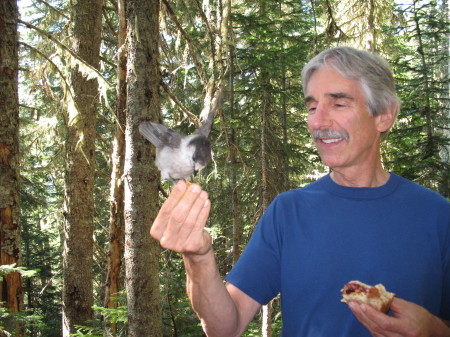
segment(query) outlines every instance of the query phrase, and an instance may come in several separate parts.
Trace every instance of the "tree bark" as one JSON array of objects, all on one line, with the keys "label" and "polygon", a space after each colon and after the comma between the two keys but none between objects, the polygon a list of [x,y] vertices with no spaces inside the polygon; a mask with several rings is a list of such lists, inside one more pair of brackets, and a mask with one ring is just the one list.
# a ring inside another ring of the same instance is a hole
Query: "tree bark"
[{"label": "tree bark", "polygon": [[[439,184],[439,193],[448,198],[450,198],[450,144],[448,143],[443,146],[440,152],[440,158],[445,165],[443,171],[443,178]],[[450,120],[450,75],[450,57],[443,58],[442,65],[442,78],[447,79],[444,83],[444,89],[442,97],[445,101],[444,106],[447,120]],[[448,0],[444,0],[441,4],[440,11],[448,27],[450,23],[450,3]],[[441,47],[442,53],[444,55],[450,56],[448,51],[450,50],[450,32],[447,31],[447,35]],[[448,128],[443,130],[443,134],[446,139],[450,139],[450,131]]]},{"label": "tree bark", "polygon": [[[74,100],[69,102],[66,150],[66,176],[64,212],[65,218],[63,264],[63,336],[68,336],[75,331],[75,324],[88,325],[87,321],[93,319],[93,280],[92,276],[93,256],[93,219],[94,199],[93,195],[95,162],[95,144],[96,132],[95,127],[98,98],[98,84],[96,80],[86,78],[77,66],[71,72],[70,82],[74,93]],[[98,68],[100,57],[102,7],[103,0],[79,0],[73,2],[73,50],[84,60],[94,68]]]},{"label": "tree bark", "polygon": [[[118,304],[116,300],[111,299],[111,297],[116,297],[121,289],[120,274],[124,249],[124,188],[122,176],[124,172],[125,150],[126,101],[126,92],[127,88],[126,79],[126,20],[125,16],[126,0],[118,0],[118,18],[119,22],[118,45],[119,51],[118,58],[117,77],[116,120],[112,160],[113,167],[112,168],[110,202],[110,227],[109,232],[110,238],[109,255],[105,293],[105,307],[112,309],[117,308]],[[110,323],[109,328],[112,335],[116,336],[116,324]]]},{"label": "tree bark", "polygon": [[[262,208],[262,213],[265,212],[271,202],[270,197],[268,180],[269,170],[268,165],[269,155],[267,147],[268,120],[269,116],[270,102],[269,94],[264,85],[263,91],[261,115],[261,131],[260,135],[261,143],[261,162]],[[272,302],[262,307],[262,337],[272,337]],[[262,79],[263,83],[265,83],[265,72],[263,72]]]},{"label": "tree bark", "polygon": [[[235,127],[232,123],[229,127],[230,131],[229,141],[228,147],[230,154],[231,171],[230,184],[232,221],[233,235],[233,265],[236,264],[241,254],[240,244],[241,246],[241,219],[239,211],[239,198],[237,182],[237,172],[238,168],[237,153],[237,144]],[[234,120],[235,116],[234,91],[234,64],[235,60],[234,55],[234,47],[231,43],[229,47],[230,59],[229,86],[230,97],[229,95],[230,114],[230,118]]]},{"label": "tree bark", "polygon": [[125,137],[126,141],[124,178],[125,200],[125,280],[127,293],[128,313],[128,333],[130,337],[152,336],[157,337],[162,336],[161,296],[159,290],[159,257],[160,251],[159,244],[148,235],[150,227],[157,213],[159,205],[158,198],[158,187],[160,183],[159,173],[154,164],[155,149],[138,132],[139,123],[146,119],[155,121],[159,121],[160,111],[160,103],[159,88],[160,80],[158,43],[159,45],[159,0],[129,0],[126,14],[128,23],[127,32],[127,111]]},{"label": "tree bark", "polygon": [[[17,31],[18,15],[18,9],[16,0],[0,1],[0,261],[1,265],[21,264],[21,248],[19,214],[19,116],[18,93],[18,35]],[[22,306],[23,298],[21,277],[19,273],[15,272],[4,276],[0,286],[0,301],[5,303],[6,307],[12,312],[19,312]]]}]

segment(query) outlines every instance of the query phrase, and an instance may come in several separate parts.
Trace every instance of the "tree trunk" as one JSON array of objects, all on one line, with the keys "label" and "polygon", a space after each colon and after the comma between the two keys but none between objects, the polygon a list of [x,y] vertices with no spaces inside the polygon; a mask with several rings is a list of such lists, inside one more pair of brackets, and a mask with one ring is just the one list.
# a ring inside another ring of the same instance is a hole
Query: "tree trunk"
[{"label": "tree trunk", "polygon": [[[270,102],[269,93],[267,89],[263,87],[262,107],[261,114],[261,132],[260,136],[261,142],[261,163],[262,207],[263,214],[268,207],[271,201],[270,198],[268,179],[269,172],[268,165],[269,155],[267,147],[268,120],[269,116]],[[272,330],[271,325],[272,321],[271,317],[272,313],[272,304],[270,303],[262,307],[262,336],[267,337],[272,337]],[[262,75],[264,83],[265,78],[265,73]]]},{"label": "tree trunk", "polygon": [[[447,55],[447,58],[443,57],[442,66],[442,77],[444,80],[442,97],[445,101],[444,106],[444,111],[446,111],[446,115],[444,117],[448,120],[450,120],[450,59],[449,55],[450,45],[450,32],[447,31],[447,35],[441,48],[443,55]],[[442,148],[440,152],[440,157],[443,163],[445,164],[443,170],[443,178],[439,184],[439,193],[448,198],[450,198],[450,144],[446,143]],[[440,10],[447,26],[450,24],[450,2],[447,0],[443,0]],[[450,132],[449,128],[445,128],[443,131],[444,138],[449,139],[450,137]]]},{"label": "tree trunk", "polygon": [[[231,194],[231,207],[232,217],[233,239],[233,265],[236,264],[241,254],[240,244],[241,244],[241,219],[239,211],[239,199],[237,183],[237,172],[238,168],[237,153],[236,155],[237,150],[236,135],[235,127],[232,123],[229,127],[230,130],[229,143],[228,147],[230,152],[231,172],[230,182]],[[229,84],[229,90],[230,94],[229,98],[230,112],[230,117],[233,121],[235,117],[234,90],[234,64],[235,60],[234,55],[234,47],[231,43],[229,47],[230,59]]]},{"label": "tree trunk", "polygon": [[128,333],[130,337],[152,336],[157,337],[162,336],[162,326],[161,299],[159,289],[159,257],[160,251],[159,244],[149,236],[149,230],[158,210],[158,187],[160,183],[159,173],[154,164],[155,149],[138,132],[139,123],[146,119],[155,121],[159,121],[160,107],[159,85],[160,81],[158,44],[159,44],[159,0],[129,0],[126,13],[128,26],[127,31],[127,111],[125,137],[126,141],[124,178],[125,200],[124,210],[125,216],[125,280],[127,293],[128,313]]},{"label": "tree trunk", "polygon": [[[0,136],[0,261],[1,265],[21,264],[21,249],[19,215],[19,117],[18,94],[18,35],[17,31],[18,15],[18,9],[16,0],[0,1]],[[5,276],[0,284],[0,301],[5,302],[6,307],[12,312],[20,312],[23,299],[21,278],[19,273],[15,272]]]},{"label": "tree trunk", "polygon": [[[96,134],[95,127],[98,97],[98,82],[93,79],[88,80],[76,66],[71,72],[71,84],[74,94],[73,101],[69,101],[66,150],[66,176],[64,212],[65,218],[63,264],[63,337],[75,332],[75,324],[88,325],[87,321],[93,319],[93,281],[92,277],[93,255],[93,218],[94,200],[93,196],[95,161],[95,142]],[[78,55],[93,67],[98,68],[101,36],[102,0],[80,0],[74,1],[73,30],[73,49]]]},{"label": "tree trunk", "polygon": [[425,102],[423,108],[423,113],[426,118],[426,122],[425,127],[427,138],[426,142],[426,146],[424,155],[424,159],[434,156],[438,150],[435,142],[434,127],[434,121],[432,117],[431,96],[430,84],[431,68],[428,64],[428,60],[425,51],[426,47],[424,45],[422,28],[419,22],[420,18],[416,8],[416,4],[421,5],[418,1],[414,1],[413,4],[414,12],[413,17],[415,25],[415,29],[417,36],[417,42],[418,44],[417,51],[420,56],[421,62],[423,82],[424,94]]},{"label": "tree trunk", "polygon": [[[126,20],[125,16],[126,0],[119,0],[118,5],[119,10],[118,15],[119,24],[118,43],[119,48],[117,74],[117,95],[116,120],[113,151],[112,158],[112,165],[110,211],[110,227],[109,231],[110,237],[109,257],[107,271],[107,275],[105,291],[105,307],[112,309],[117,308],[118,304],[116,300],[111,299],[111,297],[116,297],[121,289],[120,276],[124,246],[124,187],[122,177],[124,172],[125,150],[126,101],[126,92],[127,88],[126,81]],[[108,325],[112,336],[116,336],[116,324],[112,323]]]}]

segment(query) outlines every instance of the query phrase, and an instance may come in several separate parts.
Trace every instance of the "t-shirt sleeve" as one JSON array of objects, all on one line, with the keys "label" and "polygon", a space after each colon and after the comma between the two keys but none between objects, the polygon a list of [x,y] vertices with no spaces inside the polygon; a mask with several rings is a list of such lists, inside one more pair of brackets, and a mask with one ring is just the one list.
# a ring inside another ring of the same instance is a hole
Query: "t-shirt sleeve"
[{"label": "t-shirt sleeve", "polygon": [[450,204],[447,204],[447,210],[442,214],[446,214],[446,221],[447,223],[445,239],[443,247],[443,264],[444,262],[443,268],[444,276],[443,285],[443,292],[441,310],[441,318],[445,320],[450,320]]},{"label": "t-shirt sleeve", "polygon": [[259,303],[265,305],[280,292],[280,276],[281,262],[282,230],[280,220],[277,221],[277,199],[269,207],[257,225],[247,246],[235,266],[226,278],[226,281],[232,284]]}]

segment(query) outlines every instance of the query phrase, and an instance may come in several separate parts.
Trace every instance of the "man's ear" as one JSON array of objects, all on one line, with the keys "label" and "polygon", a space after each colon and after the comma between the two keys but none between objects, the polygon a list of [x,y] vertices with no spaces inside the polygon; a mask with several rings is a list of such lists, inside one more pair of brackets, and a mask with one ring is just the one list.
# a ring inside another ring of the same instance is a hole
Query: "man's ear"
[{"label": "man's ear", "polygon": [[398,104],[396,103],[392,103],[385,112],[377,116],[377,128],[380,133],[383,133],[387,131],[391,128],[394,123],[397,116],[398,110]]}]

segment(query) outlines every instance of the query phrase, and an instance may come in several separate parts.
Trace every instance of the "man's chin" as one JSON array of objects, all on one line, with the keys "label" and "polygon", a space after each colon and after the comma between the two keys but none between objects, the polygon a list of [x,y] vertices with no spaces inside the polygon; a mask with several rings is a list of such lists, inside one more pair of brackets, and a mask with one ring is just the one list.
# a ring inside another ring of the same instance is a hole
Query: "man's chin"
[{"label": "man's chin", "polygon": [[324,166],[326,166],[332,170],[334,166],[335,167],[338,166],[338,158],[334,158],[330,156],[324,155],[319,153],[319,156]]}]

